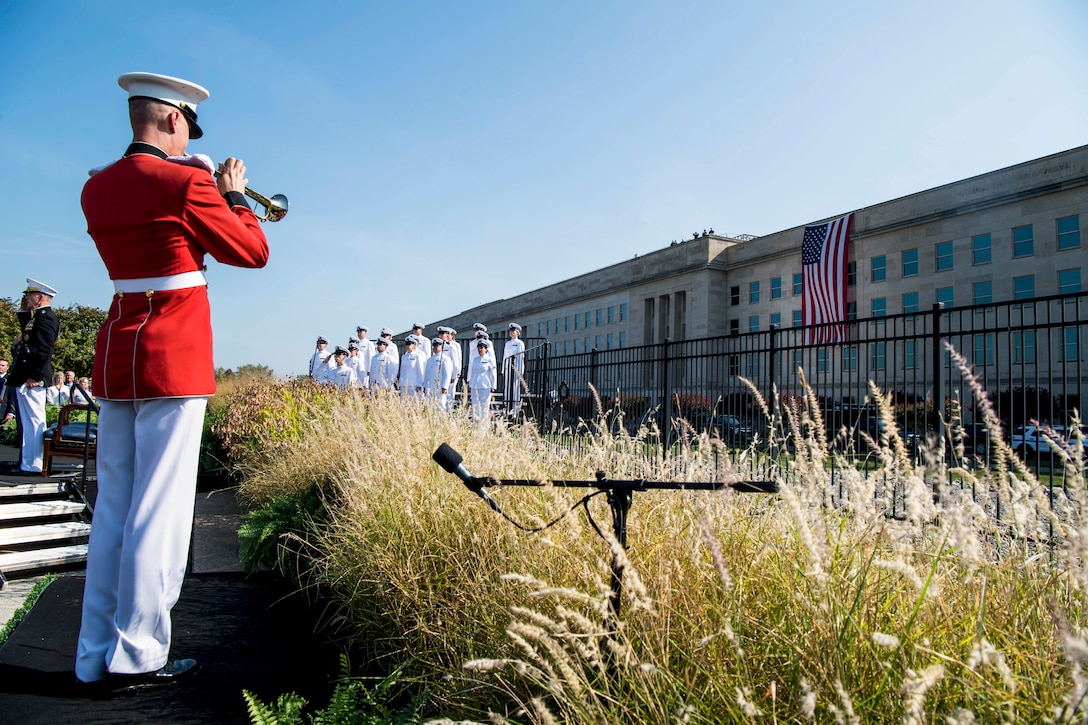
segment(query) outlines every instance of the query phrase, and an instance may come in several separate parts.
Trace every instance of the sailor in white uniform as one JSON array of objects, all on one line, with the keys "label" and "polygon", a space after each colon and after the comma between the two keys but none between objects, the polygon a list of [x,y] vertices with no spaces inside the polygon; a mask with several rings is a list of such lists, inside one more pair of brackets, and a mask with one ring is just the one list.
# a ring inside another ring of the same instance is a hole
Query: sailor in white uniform
[{"label": "sailor in white uniform", "polygon": [[453,376],[453,361],[449,355],[444,354],[443,349],[446,342],[439,336],[431,340],[432,353],[427,362],[424,377],[424,389],[428,400],[433,401],[444,411],[449,409],[448,387]]},{"label": "sailor in white uniform", "polygon": [[368,328],[360,324],[357,328],[357,332],[360,362],[359,365],[362,370],[359,377],[360,382],[363,387],[369,387],[369,372],[372,359],[376,352],[374,343],[367,338]]},{"label": "sailor in white uniform", "polygon": [[489,339],[481,337],[476,342],[475,365],[470,366],[471,374],[469,380],[470,393],[473,417],[479,422],[488,419],[491,395],[497,383],[497,368],[491,350],[492,344]]},{"label": "sailor in white uniform", "polygon": [[331,351],[327,350],[328,340],[325,336],[318,336],[316,343],[316,350],[312,356],[309,365],[309,373],[310,377],[320,382],[324,377],[324,372],[321,368],[322,366],[331,367],[332,362],[331,357]]},{"label": "sailor in white uniform", "polygon": [[411,334],[414,334],[418,339],[417,351],[423,356],[425,360],[429,358],[431,354],[429,342],[428,338],[423,333],[424,327],[425,326],[417,322],[412,325]]},{"label": "sailor in white uniform", "polygon": [[400,361],[400,376],[399,380],[400,392],[403,397],[422,398],[426,361],[419,349],[422,340],[414,334],[408,334],[405,339],[406,350]]},{"label": "sailor in white uniform", "polygon": [[441,326],[438,328],[439,336],[444,340],[443,353],[450,357],[453,367],[452,375],[449,383],[447,392],[451,407],[456,398],[457,392],[457,382],[462,372],[462,352],[460,344],[456,341],[456,330],[450,327]]},{"label": "sailor in white uniform", "polygon": [[525,344],[520,338],[522,327],[517,323],[509,323],[509,338],[505,344],[503,362],[504,394],[503,400],[507,413],[514,417],[519,414],[525,364]]},{"label": "sailor in white uniform", "polygon": [[358,386],[358,380],[355,368],[347,363],[349,356],[349,351],[338,345],[333,354],[334,366],[328,375],[328,381],[343,390],[353,389]]},{"label": "sailor in white uniform", "polygon": [[375,342],[377,353],[372,360],[370,372],[370,385],[372,390],[392,388],[397,379],[398,363],[389,352],[389,348],[393,347],[388,339],[381,337]]}]

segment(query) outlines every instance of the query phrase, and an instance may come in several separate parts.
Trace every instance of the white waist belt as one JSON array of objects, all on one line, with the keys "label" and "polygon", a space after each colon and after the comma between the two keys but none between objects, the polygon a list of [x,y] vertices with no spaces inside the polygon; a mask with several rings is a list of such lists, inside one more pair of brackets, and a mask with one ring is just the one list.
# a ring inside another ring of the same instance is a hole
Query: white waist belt
[{"label": "white waist belt", "polygon": [[203,286],[207,284],[203,273],[199,271],[192,271],[179,274],[159,277],[142,278],[119,280],[113,280],[115,292],[128,294],[175,290]]}]

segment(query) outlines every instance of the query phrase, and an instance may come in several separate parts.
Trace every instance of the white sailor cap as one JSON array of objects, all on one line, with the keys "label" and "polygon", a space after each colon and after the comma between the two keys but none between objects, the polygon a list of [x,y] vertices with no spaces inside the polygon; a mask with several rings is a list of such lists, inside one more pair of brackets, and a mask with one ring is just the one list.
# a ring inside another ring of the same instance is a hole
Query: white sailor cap
[{"label": "white sailor cap", "polygon": [[388,339],[384,338],[379,338],[375,341],[375,345],[378,346],[384,345],[388,345],[390,341]]},{"label": "white sailor cap", "polygon": [[349,337],[349,345],[358,343],[359,342],[358,338],[353,337]]},{"label": "white sailor cap", "polygon": [[511,324],[510,322],[508,328],[511,330],[516,330],[520,331],[522,330],[522,326],[520,324],[512,322]]},{"label": "white sailor cap", "polygon": [[455,334],[453,328],[446,326],[439,326],[436,331],[441,334]]},{"label": "white sailor cap", "polygon": [[358,351],[359,348],[357,343],[353,342],[351,342],[348,346],[348,350],[351,351]]},{"label": "white sailor cap", "polygon": [[348,355],[348,350],[340,346],[337,346],[334,351],[333,355]]},{"label": "white sailor cap", "polygon": [[486,332],[488,328],[484,324],[480,323],[473,323],[473,329],[477,331]]},{"label": "white sailor cap", "polygon": [[419,339],[415,334],[411,334],[406,335],[404,340],[405,344],[409,344],[418,345]]},{"label": "white sailor cap", "polygon": [[326,344],[328,343],[328,339],[326,337],[322,336],[318,336],[317,340],[317,344]]},{"label": "white sailor cap", "polygon": [[437,345],[441,346],[445,344],[445,342],[442,338],[438,337],[434,337],[431,341],[432,346]]},{"label": "white sailor cap", "polygon": [[118,79],[118,85],[129,93],[129,100],[144,98],[165,103],[181,110],[189,123],[189,138],[194,139],[202,138],[203,133],[197,122],[196,107],[210,96],[209,92],[201,86],[179,78],[149,72],[132,72],[121,75]]},{"label": "white sailor cap", "polygon": [[489,334],[483,331],[477,331],[475,334],[475,338],[480,339],[489,339]]},{"label": "white sailor cap", "polygon": [[357,328],[357,332],[364,332],[369,331],[367,327],[362,325],[358,325]]},{"label": "white sailor cap", "polygon": [[384,337],[385,336],[391,336],[393,335],[393,331],[389,328],[387,327],[383,327],[380,331],[380,335]]},{"label": "white sailor cap", "polygon": [[493,343],[486,337],[482,337],[476,340],[476,348],[482,347],[491,348]]},{"label": "white sailor cap", "polygon": [[413,323],[412,328],[413,329],[418,329],[422,330],[425,326],[421,323],[415,322],[417,323]]},{"label": "white sailor cap", "polygon": [[23,293],[37,292],[52,297],[57,295],[57,290],[50,286],[37,280],[30,278],[26,278],[27,286]]}]

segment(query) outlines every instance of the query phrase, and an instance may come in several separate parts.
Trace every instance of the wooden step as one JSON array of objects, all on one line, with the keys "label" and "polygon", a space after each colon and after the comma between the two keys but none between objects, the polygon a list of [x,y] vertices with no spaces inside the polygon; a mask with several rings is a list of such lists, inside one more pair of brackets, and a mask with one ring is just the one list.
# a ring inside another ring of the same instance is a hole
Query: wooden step
[{"label": "wooden step", "polygon": [[52,495],[62,495],[66,494],[66,487],[65,483],[51,482],[39,483],[24,484],[16,486],[0,486],[0,500],[24,497]]},{"label": "wooden step", "polygon": [[47,501],[43,502],[12,503],[0,505],[0,521],[6,521],[77,514],[84,510],[85,506],[82,502],[58,501]]},{"label": "wooden step", "polygon": [[90,531],[90,524],[74,521],[57,523],[22,526],[0,529],[0,547],[50,541],[88,536]]},{"label": "wooden step", "polygon": [[0,572],[7,574],[16,572],[50,568],[70,565],[85,562],[87,557],[87,544],[82,544],[21,552],[0,553]]}]

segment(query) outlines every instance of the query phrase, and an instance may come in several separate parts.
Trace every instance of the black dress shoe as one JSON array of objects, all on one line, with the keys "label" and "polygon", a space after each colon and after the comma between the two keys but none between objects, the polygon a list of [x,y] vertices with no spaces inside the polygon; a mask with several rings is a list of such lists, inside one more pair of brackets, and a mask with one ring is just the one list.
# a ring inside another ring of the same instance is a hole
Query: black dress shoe
[{"label": "black dress shoe", "polygon": [[194,675],[200,670],[199,663],[193,659],[181,659],[171,661],[159,669],[153,672],[134,674],[107,673],[103,679],[103,685],[112,693],[127,692],[169,685]]}]

